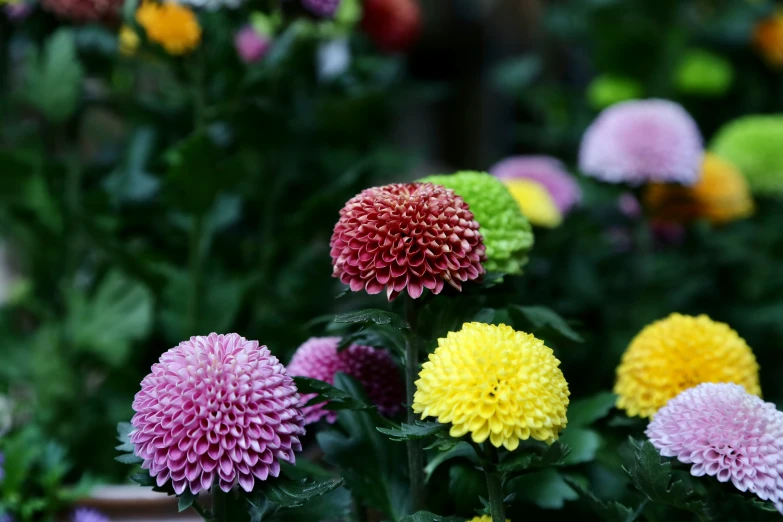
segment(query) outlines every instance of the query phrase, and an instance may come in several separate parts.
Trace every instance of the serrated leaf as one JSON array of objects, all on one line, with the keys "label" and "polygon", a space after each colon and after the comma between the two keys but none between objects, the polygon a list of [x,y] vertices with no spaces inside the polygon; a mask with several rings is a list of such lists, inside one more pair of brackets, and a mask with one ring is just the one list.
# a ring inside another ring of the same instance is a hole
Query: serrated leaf
[{"label": "serrated leaf", "polygon": [[273,481],[269,481],[265,484],[264,493],[269,501],[274,503],[281,507],[290,508],[301,506],[305,504],[308,500],[318,497],[338,488],[343,484],[343,478],[332,478],[323,480],[302,480],[296,481],[288,479],[280,479]]},{"label": "serrated leaf", "polygon": [[396,314],[387,311],[375,309],[368,309],[344,314],[335,315],[334,322],[339,323],[367,323],[371,322],[380,325],[388,325],[397,329],[405,329],[409,327],[406,321]]},{"label": "serrated leaf", "polygon": [[449,516],[444,516],[436,515],[430,512],[421,511],[402,518],[399,522],[463,522],[463,519],[459,517]]},{"label": "serrated leaf", "polygon": [[603,392],[593,396],[573,401],[568,405],[568,428],[577,427],[585,427],[590,425],[596,421],[607,416],[614,406],[617,398],[615,394],[610,392]]},{"label": "serrated leaf", "polygon": [[115,450],[122,453],[133,453],[135,450],[135,445],[132,443],[128,442],[117,446],[115,446]]},{"label": "serrated leaf", "polygon": [[119,422],[117,425],[117,440],[123,444],[130,443],[130,434],[134,429],[131,423],[127,422]]},{"label": "serrated leaf", "polygon": [[425,468],[425,481],[428,481],[437,468],[446,461],[457,458],[466,458],[471,460],[471,462],[478,463],[475,449],[468,443],[460,440],[455,446],[446,451],[441,452],[431,459]]},{"label": "serrated leaf", "polygon": [[27,58],[24,71],[25,87],[23,92],[27,101],[53,122],[62,122],[74,113],[80,96],[83,69],[78,60],[73,30],[62,28],[52,34],[40,52],[33,52]]},{"label": "serrated leaf", "polygon": [[402,423],[400,427],[388,428],[376,427],[378,431],[390,437],[391,440],[396,441],[418,440],[441,433],[449,429],[448,425],[444,424],[420,421],[416,420],[413,425]]},{"label": "serrated leaf", "polygon": [[307,402],[308,405],[317,404],[321,402],[329,401],[325,408],[333,411],[340,410],[365,410],[374,409],[373,405],[368,404],[356,399],[349,394],[323,381],[306,377],[296,376],[294,379],[300,394],[317,394],[317,396]]},{"label": "serrated leaf", "polygon": [[131,465],[139,464],[143,462],[143,459],[139,457],[134,454],[124,454],[116,457],[115,456],[115,460],[121,463]]},{"label": "serrated leaf", "polygon": [[565,480],[562,474],[552,468],[547,468],[536,472],[527,474],[511,479],[506,485],[505,490],[516,494],[514,502],[531,502],[544,509],[561,509],[566,501],[576,500],[578,495]]},{"label": "serrated leaf", "polygon": [[526,306],[512,305],[508,308],[513,319],[514,315],[531,325],[532,329],[550,328],[562,336],[575,342],[584,342],[584,339],[575,331],[574,331],[562,317],[550,309],[542,306]]},{"label": "serrated leaf", "polygon": [[603,520],[607,522],[634,522],[641,513],[637,513],[633,510],[615,501],[604,501],[599,499],[590,491],[577,482],[566,477],[565,480],[587,503],[598,516]]},{"label": "serrated leaf", "polygon": [[522,445],[513,452],[510,457],[498,464],[498,470],[504,473],[515,472],[551,466],[562,465],[566,456],[570,453],[570,448],[560,442],[556,442],[548,446],[544,443],[530,442],[528,444]]},{"label": "serrated leaf", "polygon": [[596,453],[600,447],[603,441],[599,433],[593,430],[580,428],[573,428],[569,425],[559,438],[559,441],[569,447],[571,451],[563,459],[563,465],[573,465],[591,461],[595,458]]},{"label": "serrated leaf", "polygon": [[156,486],[156,479],[150,475],[146,472],[143,472],[130,475],[129,480],[137,485],[145,487],[152,486]]},{"label": "serrated leaf", "polygon": [[190,508],[193,504],[197,497],[189,489],[185,489],[183,493],[178,496],[178,511],[182,512]]}]

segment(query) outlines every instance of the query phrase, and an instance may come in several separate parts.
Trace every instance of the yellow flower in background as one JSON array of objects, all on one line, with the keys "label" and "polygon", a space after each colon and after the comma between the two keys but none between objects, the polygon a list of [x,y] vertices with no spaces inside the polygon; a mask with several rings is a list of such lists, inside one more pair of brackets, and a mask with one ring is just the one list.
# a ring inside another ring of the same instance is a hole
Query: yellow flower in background
[{"label": "yellow flower in background", "polygon": [[569,403],[568,385],[559,367],[560,362],[543,342],[532,335],[517,331],[506,325],[497,326],[474,322],[464,324],[460,331],[448,333],[447,337],[438,340],[438,347],[423,365],[416,384],[413,406],[414,412],[422,414],[422,418],[436,417],[439,423],[451,423],[450,436],[461,437],[470,432],[473,442],[482,443],[488,439],[494,447],[504,446],[511,451],[517,448],[520,440],[532,438],[550,443],[554,442],[567,423],[566,410]]},{"label": "yellow flower in background", "polygon": [[708,151],[703,160],[701,177],[695,185],[689,187],[671,184],[650,184],[645,192],[645,204],[656,219],[672,222],[686,222],[700,218],[705,218],[716,224],[729,222],[747,217],[754,212],[754,204],[747,181],[740,171],[731,163]]},{"label": "yellow flower in background", "polygon": [[753,43],[760,52],[769,65],[778,68],[783,67],[783,10],[778,10],[772,15],[758,22],[753,31]]},{"label": "yellow flower in background", "polygon": [[183,55],[189,53],[197,47],[200,41],[202,31],[194,12],[189,8],[173,2],[155,3],[149,0],[144,0],[136,13],[136,21],[145,29],[148,39],[163,46],[170,55]]},{"label": "yellow flower in background", "polygon": [[517,179],[503,180],[509,191],[517,202],[524,216],[534,225],[549,228],[553,228],[559,226],[562,222],[562,216],[555,202],[545,187],[534,181],[527,179]]},{"label": "yellow flower in background", "polygon": [[[481,516],[477,516],[470,520],[469,522],[492,522],[492,520],[491,516],[487,515],[483,515]],[[506,518],[506,522],[510,522],[510,520]]]},{"label": "yellow flower in background", "polygon": [[135,54],[140,44],[140,39],[138,35],[134,30],[134,29],[127,25],[123,25],[120,29],[118,36],[118,44],[120,53],[126,56],[131,56]]},{"label": "yellow flower in background", "polygon": [[671,399],[683,391],[702,383],[733,383],[741,385],[751,394],[760,395],[759,368],[753,353],[744,340],[726,324],[714,321],[705,315],[694,317],[675,313],[644,328],[633,340],[623,356],[617,371],[617,380],[614,391],[618,396],[617,407],[625,410],[629,416],[651,417]]}]

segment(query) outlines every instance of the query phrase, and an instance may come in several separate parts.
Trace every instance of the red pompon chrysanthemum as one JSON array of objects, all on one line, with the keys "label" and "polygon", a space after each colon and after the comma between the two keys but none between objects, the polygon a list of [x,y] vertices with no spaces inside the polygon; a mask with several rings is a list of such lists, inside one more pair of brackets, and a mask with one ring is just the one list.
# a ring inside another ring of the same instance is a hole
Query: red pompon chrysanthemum
[{"label": "red pompon chrysanthemum", "polygon": [[[290,375],[307,377],[333,384],[336,373],[341,372],[358,380],[364,388],[370,401],[377,406],[379,412],[386,416],[392,416],[399,412],[405,399],[402,378],[395,362],[387,351],[367,346],[352,345],[338,352],[340,337],[315,337],[309,339],[298,348],[287,368]],[[336,412],[325,409],[326,401],[312,405],[301,407],[305,417],[305,424],[313,423],[325,417],[329,423],[334,423],[337,418]],[[300,400],[303,406],[317,394],[304,394]]]},{"label": "red pompon chrysanthemum", "polygon": [[218,484],[223,491],[228,491],[237,483],[247,492],[252,491],[256,481],[278,476],[281,461],[295,463],[294,451],[302,451],[299,437],[304,434],[303,415],[298,407],[300,398],[292,378],[267,348],[236,334],[212,335],[193,337],[164,353],[143,381],[133,403],[135,414],[132,420],[134,430],[130,436],[136,452],[160,487],[170,481],[176,494],[181,494],[187,487],[194,494]]},{"label": "red pompon chrysanthemum", "polygon": [[43,0],[42,5],[45,10],[49,11],[62,18],[76,22],[92,22],[112,20],[119,18],[123,4],[123,0]]},{"label": "red pompon chrysanthemum", "polygon": [[367,189],[348,201],[342,210],[330,242],[334,277],[349,285],[352,291],[366,290],[369,294],[377,294],[386,289],[388,299],[393,300],[405,289],[414,300],[422,295],[424,288],[430,289],[434,294],[440,293],[445,282],[461,291],[462,283],[479,278],[485,271],[481,263],[486,259],[485,249],[478,225],[464,200],[450,189],[429,183],[408,183],[389,185]]}]

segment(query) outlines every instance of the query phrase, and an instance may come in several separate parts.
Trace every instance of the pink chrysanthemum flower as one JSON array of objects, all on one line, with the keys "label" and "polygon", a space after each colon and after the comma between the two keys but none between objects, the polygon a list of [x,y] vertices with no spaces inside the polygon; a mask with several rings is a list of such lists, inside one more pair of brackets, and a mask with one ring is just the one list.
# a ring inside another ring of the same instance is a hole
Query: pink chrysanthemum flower
[{"label": "pink chrysanthemum flower", "polygon": [[53,13],[62,18],[77,22],[85,22],[108,21],[118,18],[123,4],[123,0],[42,0],[42,5],[44,9]]},{"label": "pink chrysanthemum flower", "polygon": [[534,156],[515,156],[504,159],[492,166],[489,172],[501,179],[527,179],[537,182],[545,188],[556,204],[561,214],[565,216],[569,211],[580,203],[582,196],[579,186],[560,161],[555,158],[547,156]]},{"label": "pink chrysanthemum flower", "polygon": [[582,140],[579,157],[579,168],[586,174],[609,182],[638,184],[651,181],[690,184],[695,183],[699,178],[703,156],[703,141],[695,120],[678,104],[667,100],[651,99],[622,102],[605,109],[594,121],[586,131]]},{"label": "pink chrysanthemum flower", "polygon": [[776,410],[775,406],[749,393],[740,385],[732,384],[705,383],[680,393],[656,413],[646,432],[653,445],[666,457],[677,457],[680,462],[692,464],[691,474],[695,476],[716,476],[720,482],[731,481],[738,490],[751,492],[763,500],[770,500],[783,514],[783,412]]},{"label": "pink chrysanthemum flower", "polygon": [[[308,340],[298,348],[287,368],[289,374],[317,379],[333,385],[336,372],[340,372],[355,378],[362,384],[371,402],[377,406],[380,413],[390,417],[400,411],[404,396],[402,380],[398,369],[388,352],[367,346],[352,345],[344,350],[338,352],[339,337],[316,337]],[[313,423],[325,417],[328,422],[334,423],[337,417],[336,412],[325,409],[326,402],[301,407],[305,417],[305,424]],[[301,399],[302,406],[317,394],[305,394]]]},{"label": "pink chrysanthemum flower", "polygon": [[486,258],[485,249],[478,224],[465,201],[452,190],[429,183],[390,184],[389,185],[367,189],[348,201],[342,210],[330,242],[334,276],[350,286],[352,291],[366,290],[369,294],[377,294],[386,289],[388,300],[393,299],[405,289],[413,299],[420,297],[425,287],[438,295],[446,282],[460,291],[462,283],[479,278],[486,271],[481,264]]},{"label": "pink chrysanthemum flower", "polygon": [[143,381],[133,403],[135,414],[131,422],[135,429],[130,435],[137,455],[144,460],[142,467],[156,477],[159,487],[170,481],[178,495],[188,488],[195,494],[216,485],[227,492],[237,483],[246,491],[251,492],[256,480],[265,481],[269,475],[277,477],[280,469],[279,460],[295,463],[294,451],[301,451],[300,436],[305,433],[297,388],[282,364],[265,347],[236,334],[220,335],[213,333],[208,336],[193,337],[164,353]]},{"label": "pink chrysanthemum flower", "polygon": [[268,51],[271,45],[271,41],[269,37],[260,33],[251,25],[246,25],[235,34],[234,41],[234,45],[241,60],[245,63],[250,64],[260,61]]}]

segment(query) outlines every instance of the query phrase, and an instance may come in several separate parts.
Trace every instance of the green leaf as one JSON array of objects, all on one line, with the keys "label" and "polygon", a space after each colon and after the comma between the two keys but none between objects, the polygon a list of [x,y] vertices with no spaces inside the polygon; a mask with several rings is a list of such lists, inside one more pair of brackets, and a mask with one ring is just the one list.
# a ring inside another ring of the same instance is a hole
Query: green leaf
[{"label": "green leaf", "polygon": [[119,422],[117,425],[117,440],[123,444],[130,443],[130,434],[134,429],[131,423],[127,422]]},{"label": "green leaf", "polygon": [[473,463],[477,464],[478,462],[475,449],[468,443],[460,440],[455,446],[446,451],[441,452],[431,459],[425,468],[425,480],[429,481],[432,475],[440,465],[449,460],[457,458],[465,458],[470,459]]},{"label": "green leaf", "polygon": [[83,71],[77,57],[75,40],[73,30],[62,28],[54,32],[45,43],[42,51],[35,50],[28,55],[24,71],[25,87],[23,91],[25,99],[52,122],[61,122],[71,116],[76,109],[80,95]]},{"label": "green leaf", "polygon": [[514,502],[531,502],[544,509],[561,509],[566,501],[576,500],[578,495],[565,480],[562,474],[551,467],[543,470],[513,478],[506,484],[505,491],[515,494]]},{"label": "green leaf", "polygon": [[189,489],[185,489],[183,493],[178,496],[178,510],[180,513],[190,508],[193,504],[197,497]]},{"label": "green leaf", "polygon": [[349,394],[323,381],[305,377],[297,376],[293,378],[300,394],[310,394],[314,393],[318,395],[309,401],[308,405],[316,404],[322,402],[329,401],[325,409],[334,410],[363,410],[374,409],[373,405],[365,403],[356,399]]},{"label": "green leaf", "polygon": [[464,522],[463,518],[451,516],[442,516],[436,515],[430,512],[420,511],[413,514],[402,518],[399,522]]},{"label": "green leaf", "polygon": [[576,481],[566,477],[566,481],[592,509],[601,519],[607,522],[634,522],[642,512],[637,512],[615,501],[604,501],[597,498],[593,493]]},{"label": "green leaf", "polygon": [[545,467],[562,465],[566,457],[570,452],[570,448],[560,442],[556,442],[551,445],[536,441],[529,441],[520,445],[509,457],[499,463],[498,470],[504,473],[514,472]]},{"label": "green leaf", "polygon": [[416,420],[413,425],[402,423],[400,427],[388,428],[377,427],[378,431],[390,437],[391,440],[396,441],[418,440],[441,433],[449,429],[449,426],[445,424],[427,422]]},{"label": "green leaf", "polygon": [[629,465],[625,469],[635,487],[652,502],[667,504],[677,508],[697,513],[705,510],[706,504],[695,496],[692,490],[688,490],[681,480],[674,481],[672,474],[672,463],[667,460],[662,461],[661,457],[649,439],[642,442],[631,440],[634,449],[633,457]]},{"label": "green leaf", "polygon": [[580,428],[573,428],[569,425],[559,438],[560,442],[568,446],[571,450],[563,460],[563,465],[573,465],[591,461],[595,458],[596,453],[600,447],[603,441],[599,433],[593,430]]},{"label": "green leaf", "polygon": [[449,470],[449,478],[448,489],[450,498],[453,500],[456,511],[462,513],[470,513],[480,506],[478,499],[481,497],[486,498],[488,494],[486,484],[486,478],[483,472],[474,465],[460,462],[451,466]]},{"label": "green leaf", "polygon": [[528,306],[510,305],[509,312],[514,319],[520,319],[530,325],[533,330],[545,328],[550,328],[562,336],[570,340],[577,342],[584,342],[584,339],[575,331],[571,328],[563,318],[550,309],[542,306]]},{"label": "green leaf", "polygon": [[134,454],[124,454],[116,457],[115,456],[115,460],[121,463],[131,465],[141,464],[144,460]]},{"label": "green leaf", "polygon": [[339,478],[331,478],[323,480],[300,480],[280,479],[272,481],[266,481],[264,489],[264,493],[267,499],[281,507],[286,508],[291,508],[304,505],[307,501],[325,494],[338,488],[343,484],[343,479]]},{"label": "green leaf", "polygon": [[130,139],[124,159],[110,175],[104,180],[103,187],[115,204],[128,201],[143,201],[152,197],[158,189],[160,184],[158,179],[146,170],[148,164],[154,151],[155,137],[155,130],[151,127],[142,127],[135,130]]},{"label": "green leaf", "polygon": [[134,483],[140,486],[147,487],[156,486],[156,478],[151,476],[148,472],[141,472],[130,475],[129,480]]},{"label": "green leaf", "polygon": [[532,84],[539,74],[542,68],[541,58],[535,54],[531,54],[516,58],[510,59],[497,64],[491,72],[491,82],[497,88],[507,93],[514,95],[519,95],[521,91]]},{"label": "green leaf", "polygon": [[280,510],[268,520],[271,522],[312,522],[332,520],[350,520],[349,516],[352,500],[350,492],[346,488],[342,487],[319,497],[309,500],[305,505],[290,509]]},{"label": "green leaf", "polygon": [[391,312],[375,309],[368,309],[360,311],[336,315],[334,319],[335,323],[367,323],[371,322],[380,325],[389,325],[394,328],[399,329],[404,329],[408,328],[408,324],[399,316]]},{"label": "green leaf", "polygon": [[568,416],[568,428],[577,427],[585,427],[590,425],[596,421],[607,416],[614,406],[617,398],[616,395],[610,392],[603,392],[587,398],[579,399],[571,402],[568,407],[567,418]]}]

